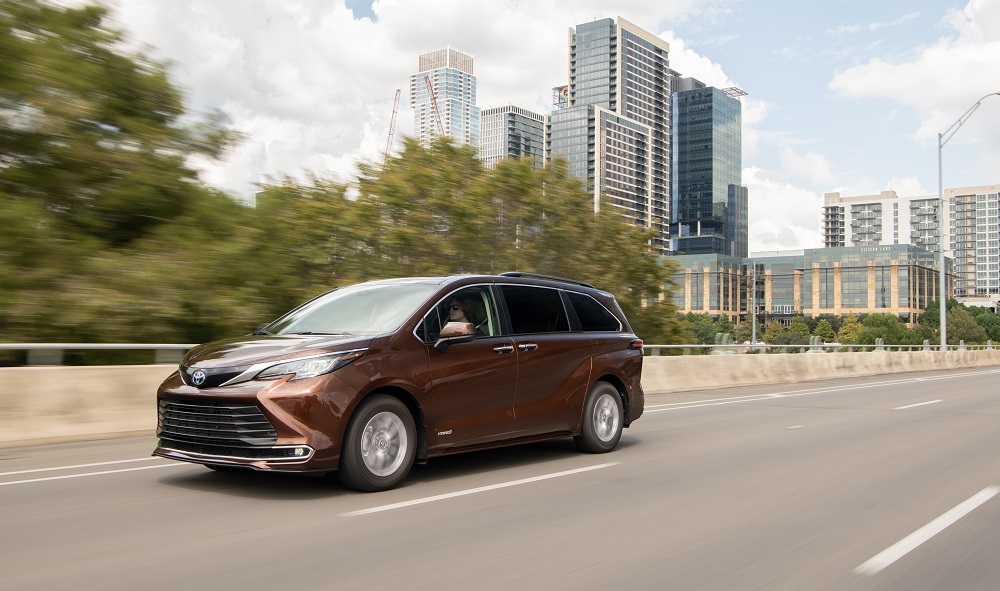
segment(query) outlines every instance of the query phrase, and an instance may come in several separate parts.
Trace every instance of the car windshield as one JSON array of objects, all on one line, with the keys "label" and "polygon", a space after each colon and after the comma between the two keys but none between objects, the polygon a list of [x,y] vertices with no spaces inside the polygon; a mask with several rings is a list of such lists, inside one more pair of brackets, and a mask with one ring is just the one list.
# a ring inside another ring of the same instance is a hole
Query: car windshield
[{"label": "car windshield", "polygon": [[435,292],[438,286],[426,283],[372,284],[368,283],[341,288],[317,298],[292,311],[264,328],[269,333],[279,335],[286,334],[379,334],[395,330],[424,302]]}]

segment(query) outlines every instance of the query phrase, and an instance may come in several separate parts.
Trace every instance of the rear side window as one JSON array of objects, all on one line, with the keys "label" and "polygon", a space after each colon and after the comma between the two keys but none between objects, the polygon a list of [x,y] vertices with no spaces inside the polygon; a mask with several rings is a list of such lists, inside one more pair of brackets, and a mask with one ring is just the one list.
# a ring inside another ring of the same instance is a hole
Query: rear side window
[{"label": "rear side window", "polygon": [[514,334],[523,334],[565,332],[569,332],[569,324],[559,291],[555,289],[527,286],[504,285],[500,288],[507,306]]},{"label": "rear side window", "polygon": [[584,332],[606,331],[618,331],[622,330],[621,323],[616,317],[594,298],[588,295],[572,292],[567,293],[579,319]]}]

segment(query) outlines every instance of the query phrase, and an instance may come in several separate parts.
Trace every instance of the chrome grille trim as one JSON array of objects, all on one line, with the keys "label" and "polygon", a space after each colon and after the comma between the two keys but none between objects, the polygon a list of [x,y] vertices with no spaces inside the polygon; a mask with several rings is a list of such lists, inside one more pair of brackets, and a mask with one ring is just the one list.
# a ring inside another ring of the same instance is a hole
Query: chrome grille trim
[{"label": "chrome grille trim", "polygon": [[235,402],[201,399],[161,398],[158,405],[158,416],[157,435],[164,439],[195,445],[212,445],[233,448],[270,448],[277,442],[277,432],[256,404],[248,402]]}]

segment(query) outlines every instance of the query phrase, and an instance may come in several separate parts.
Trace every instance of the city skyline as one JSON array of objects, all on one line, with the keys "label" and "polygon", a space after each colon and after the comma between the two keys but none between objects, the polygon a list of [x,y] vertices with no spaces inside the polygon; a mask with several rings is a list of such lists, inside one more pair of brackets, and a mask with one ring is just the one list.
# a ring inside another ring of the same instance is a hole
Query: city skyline
[{"label": "city skyline", "polygon": [[[136,47],[144,46],[151,57],[172,61],[171,76],[183,87],[196,113],[219,107],[247,138],[222,164],[205,165],[204,180],[239,195],[252,194],[254,181],[307,171],[348,181],[358,160],[381,161],[396,87],[405,89],[415,56],[450,44],[475,57],[480,108],[512,104],[541,113],[551,112],[551,87],[565,83],[567,75],[566,31],[580,22],[622,16],[670,43],[670,68],[719,88],[738,86],[750,93],[743,100],[743,180],[750,192],[750,251],[819,247],[823,193],[866,195],[893,189],[902,196],[937,192],[936,137],[983,95],[999,90],[1000,66],[1000,5],[979,0],[875,5],[854,0],[791,7],[773,2],[698,0],[650,5],[643,2],[524,3],[490,0],[474,5],[442,0],[356,2],[323,4],[266,1],[197,3],[192,1],[121,0],[112,3],[112,14]],[[988,99],[944,150],[944,186],[988,185],[1000,148],[1000,99]],[[401,100],[395,137],[412,134],[412,110]]]}]

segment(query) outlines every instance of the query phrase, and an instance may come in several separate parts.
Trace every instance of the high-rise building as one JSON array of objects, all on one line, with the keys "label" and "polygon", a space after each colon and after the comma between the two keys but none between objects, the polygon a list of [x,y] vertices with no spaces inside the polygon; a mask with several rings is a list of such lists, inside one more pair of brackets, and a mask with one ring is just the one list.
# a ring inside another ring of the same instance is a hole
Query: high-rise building
[{"label": "high-rise building", "polygon": [[678,254],[722,254],[738,257],[748,256],[748,190],[741,182],[741,103],[738,97],[746,94],[737,88],[718,89],[691,78],[676,78],[673,100],[673,135],[671,164],[672,198],[670,234],[672,251]]},{"label": "high-rise building", "polygon": [[481,110],[481,131],[480,158],[486,168],[493,168],[497,162],[509,158],[518,158],[529,159],[533,164],[534,169],[539,170],[544,166],[545,148],[545,116],[511,105]]},{"label": "high-rise building", "polygon": [[459,143],[468,144],[478,148],[480,139],[480,111],[476,104],[476,78],[473,73],[473,57],[450,48],[419,55],[419,72],[410,76],[410,104],[414,110],[414,134],[423,145],[428,145],[432,137],[443,135],[453,138]]},{"label": "high-rise building", "polygon": [[594,208],[613,207],[633,224],[655,230],[654,246],[664,254],[669,252],[670,147],[671,89],[672,73],[669,69],[669,46],[667,42],[619,17],[601,19],[569,29],[569,84],[565,97],[557,102],[566,105],[550,114],[546,138],[548,157],[561,157],[567,160],[571,174],[585,181],[593,194]]},{"label": "high-rise building", "polygon": [[944,237],[940,231],[942,210],[938,195],[899,197],[895,191],[884,191],[879,195],[852,197],[841,197],[838,192],[825,193],[823,215],[823,243],[825,247],[872,246],[895,244],[912,244],[937,253],[944,244],[946,257],[952,258],[955,277],[954,295],[959,298],[1000,296],[1000,185],[972,187],[950,188],[944,190]]},{"label": "high-rise building", "polygon": [[842,197],[838,191],[824,194],[823,229],[823,247],[864,246],[874,246],[892,244],[912,244],[936,252],[940,245],[939,220],[939,200],[937,196],[906,197],[900,198],[895,191],[884,191],[879,195],[848,197]]},{"label": "high-rise building", "polygon": [[946,244],[950,250],[945,252],[954,259],[956,282],[955,292],[957,297],[992,297],[995,301],[1000,292],[1000,200],[1000,185],[949,189],[945,191],[945,200],[948,205],[948,234]]}]

